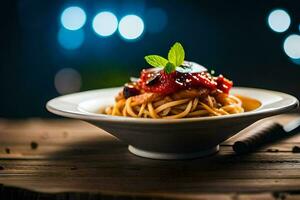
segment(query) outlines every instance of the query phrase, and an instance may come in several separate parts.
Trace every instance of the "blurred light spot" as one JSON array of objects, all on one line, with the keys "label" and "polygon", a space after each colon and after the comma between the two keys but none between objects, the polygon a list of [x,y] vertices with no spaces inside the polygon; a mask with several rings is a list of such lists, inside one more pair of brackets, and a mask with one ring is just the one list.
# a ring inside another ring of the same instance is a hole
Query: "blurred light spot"
[{"label": "blurred light spot", "polygon": [[300,57],[300,35],[294,34],[292,34],[285,39],[284,44],[284,50],[285,52],[290,58],[295,59],[299,59]]},{"label": "blurred light spot", "polygon": [[116,16],[113,13],[109,12],[101,12],[94,17],[92,25],[95,32],[101,36],[105,36],[104,37],[112,35],[117,29],[118,25],[118,21]]},{"label": "blurred light spot", "polygon": [[142,19],[138,16],[134,15],[127,15],[120,20],[119,25],[119,32],[121,36],[125,39],[130,40],[136,39],[141,36],[144,30],[144,23]]},{"label": "blurred light spot", "polygon": [[71,68],[64,68],[57,72],[56,76],[55,74],[55,79],[54,81],[55,87],[58,93],[62,94],[66,94],[76,92],[80,90],[81,86],[81,75],[75,70]]},{"label": "blurred light spot", "polygon": [[84,39],[84,31],[80,29],[81,30],[72,31],[62,28],[61,28],[58,33],[58,41],[61,46],[66,49],[70,50],[79,48],[83,43]]},{"label": "blurred light spot", "polygon": [[269,14],[268,19],[268,23],[271,29],[276,32],[282,32],[286,31],[289,27],[291,23],[291,20],[289,14],[284,10],[280,9],[276,9]]},{"label": "blurred light spot", "polygon": [[300,65],[300,58],[298,59],[291,59],[294,64]]},{"label": "blurred light spot", "polygon": [[80,29],[85,23],[86,21],[86,15],[83,9],[79,8],[81,7],[71,6],[73,7],[69,7],[64,10],[61,16],[61,22],[64,27],[69,30],[76,30]]},{"label": "blurred light spot", "polygon": [[147,31],[148,31],[152,33],[157,33],[162,31],[165,27],[167,25],[168,19],[166,12],[163,9],[159,8],[152,8],[147,11],[146,16]]}]

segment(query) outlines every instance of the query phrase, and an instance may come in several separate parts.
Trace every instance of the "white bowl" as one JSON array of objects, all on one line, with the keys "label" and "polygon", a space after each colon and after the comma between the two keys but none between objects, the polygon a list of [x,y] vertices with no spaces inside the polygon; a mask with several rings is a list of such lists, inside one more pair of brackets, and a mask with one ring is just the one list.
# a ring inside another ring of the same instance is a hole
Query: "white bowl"
[{"label": "white bowl", "polygon": [[101,109],[114,103],[114,98],[122,88],[115,88],[95,90],[67,95],[50,100],[47,104],[47,109],[51,112],[58,115],[66,117],[84,120],[108,132],[129,145],[129,151],[139,156],[157,159],[185,159],[199,157],[218,152],[219,144],[232,136],[251,124],[260,119],[290,111],[298,106],[298,100],[294,97],[290,95],[278,92],[260,89],[237,87],[231,90],[231,94],[236,94],[256,99],[261,102],[261,106],[255,110],[239,114],[226,115],[222,116],[174,119],[149,119],[113,116],[98,113]]}]

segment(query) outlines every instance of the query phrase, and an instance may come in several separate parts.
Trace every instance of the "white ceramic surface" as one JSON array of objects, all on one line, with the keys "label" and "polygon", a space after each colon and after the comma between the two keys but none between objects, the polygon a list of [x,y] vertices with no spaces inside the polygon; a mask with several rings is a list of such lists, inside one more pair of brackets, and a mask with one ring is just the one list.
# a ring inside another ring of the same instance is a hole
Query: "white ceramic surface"
[{"label": "white ceramic surface", "polygon": [[214,153],[218,150],[218,145],[244,128],[258,120],[263,118],[290,111],[298,106],[298,100],[294,97],[290,95],[278,92],[260,89],[236,87],[231,90],[231,93],[249,97],[259,100],[262,104],[258,109],[252,111],[238,114],[210,117],[188,118],[170,120],[168,119],[150,119],[123,117],[112,116],[103,114],[99,114],[99,111],[104,109],[105,107],[114,103],[114,98],[122,88],[113,88],[96,90],[72,94],[60,97],[50,100],[47,104],[47,109],[51,112],[58,115],[66,117],[80,119],[89,122],[113,135],[129,145],[129,151],[137,155],[144,157],[158,159],[188,159],[203,156]]}]

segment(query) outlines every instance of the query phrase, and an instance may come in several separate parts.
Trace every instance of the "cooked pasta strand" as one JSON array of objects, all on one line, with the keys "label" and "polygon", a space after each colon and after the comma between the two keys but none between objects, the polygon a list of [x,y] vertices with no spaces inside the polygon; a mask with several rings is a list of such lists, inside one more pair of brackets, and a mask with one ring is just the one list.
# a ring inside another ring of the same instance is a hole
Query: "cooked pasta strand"
[{"label": "cooked pasta strand", "polygon": [[176,119],[185,117],[190,111],[192,107],[192,100],[190,100],[185,110],[182,112],[176,115],[173,115],[164,117],[162,118],[169,119]]},{"label": "cooked pasta strand", "polygon": [[161,97],[161,99],[157,98],[151,101],[145,103],[141,103],[141,101],[135,102],[133,98],[129,97],[128,99],[122,98],[117,100],[117,101],[112,107],[107,107],[104,111],[106,114],[118,116],[126,116],[142,118],[152,118],[157,119],[161,118],[168,119],[175,119],[187,117],[193,117],[214,116],[225,115],[239,113],[244,112],[241,100],[235,96],[229,95],[220,95],[216,97],[208,95],[205,99],[205,103],[197,97],[192,98],[188,99],[184,99],[174,100],[169,96]]}]

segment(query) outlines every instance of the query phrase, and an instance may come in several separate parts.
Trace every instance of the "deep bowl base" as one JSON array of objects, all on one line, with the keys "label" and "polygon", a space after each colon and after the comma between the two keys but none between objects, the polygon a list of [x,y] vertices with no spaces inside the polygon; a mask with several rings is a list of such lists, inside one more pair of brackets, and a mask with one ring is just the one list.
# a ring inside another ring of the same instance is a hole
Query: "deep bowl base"
[{"label": "deep bowl base", "polygon": [[138,156],[147,158],[156,159],[168,160],[185,159],[190,159],[202,157],[210,155],[215,153],[219,151],[219,145],[215,146],[215,147],[197,152],[187,153],[165,153],[149,151],[143,150],[130,145],[129,144],[128,149],[129,151],[134,154]]}]

